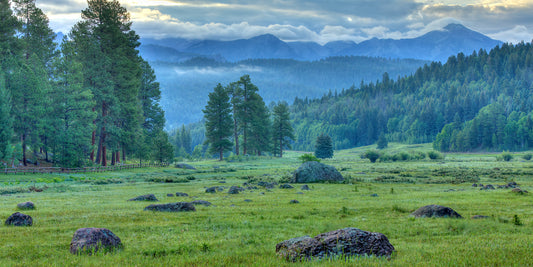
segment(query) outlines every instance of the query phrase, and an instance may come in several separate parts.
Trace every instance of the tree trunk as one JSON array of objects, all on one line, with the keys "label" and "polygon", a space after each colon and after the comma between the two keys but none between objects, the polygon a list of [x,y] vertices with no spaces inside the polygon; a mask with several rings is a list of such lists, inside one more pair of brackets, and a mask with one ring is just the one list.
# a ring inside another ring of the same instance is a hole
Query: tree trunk
[{"label": "tree trunk", "polygon": [[122,148],[122,162],[126,162],[126,155],[124,145]]},{"label": "tree trunk", "polygon": [[[90,155],[90,161],[93,162],[94,162],[94,150],[96,134],[96,128],[95,126],[95,130],[92,131],[91,152]],[[93,120],[93,125],[97,126],[96,125],[96,120]],[[95,112],[95,108],[93,106],[92,111]]]},{"label": "tree trunk", "polygon": [[116,151],[116,163],[120,163],[120,150],[118,151]]},{"label": "tree trunk", "polygon": [[244,123],[243,132],[243,155],[247,155],[247,123]]},{"label": "tree trunk", "polygon": [[219,161],[222,161],[223,159],[223,152],[222,148],[219,152]]},{"label": "tree trunk", "polygon": [[106,147],[104,144],[102,147],[102,166],[107,166],[106,148]]},{"label": "tree trunk", "polygon": [[111,164],[113,167],[116,163],[116,155],[115,153],[117,152],[112,152],[111,157]]},{"label": "tree trunk", "polygon": [[26,135],[27,134],[23,133],[21,138],[22,140],[22,149],[23,165],[26,166],[27,166],[26,151]]},{"label": "tree trunk", "polygon": [[235,153],[238,157],[239,153],[239,145],[238,134],[238,130],[237,119],[235,117],[235,107],[233,112],[234,114],[234,129],[235,147]]}]

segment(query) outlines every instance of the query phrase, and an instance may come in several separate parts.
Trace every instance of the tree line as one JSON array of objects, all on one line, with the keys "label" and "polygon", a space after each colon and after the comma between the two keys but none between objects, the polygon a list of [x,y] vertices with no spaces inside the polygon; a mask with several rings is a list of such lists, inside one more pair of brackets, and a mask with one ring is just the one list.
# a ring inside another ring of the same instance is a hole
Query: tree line
[{"label": "tree line", "polygon": [[209,145],[208,152],[212,154],[217,154],[221,161],[225,152],[232,151],[237,155],[256,155],[260,156],[265,152],[270,152],[277,156],[282,157],[284,148],[290,148],[294,138],[292,126],[290,120],[289,108],[287,102],[280,102],[273,106],[272,114],[258,93],[259,89],[251,81],[249,75],[244,75],[237,81],[224,86],[219,83],[209,95],[209,100],[203,111],[205,122],[205,144]]},{"label": "tree line", "polygon": [[26,165],[41,158],[60,166],[75,167],[96,164],[104,166],[118,164],[130,157],[142,160],[168,161],[172,156],[172,148],[163,129],[165,122],[163,109],[159,106],[161,92],[154,71],[148,63],[138,55],[139,37],[131,28],[130,13],[115,0],[88,0],[88,7],[81,12],[82,20],[75,24],[59,45],[54,42],[56,35],[50,28],[48,18],[35,4],[35,0],[0,0],[0,158],[13,164],[20,159],[22,165]]}]

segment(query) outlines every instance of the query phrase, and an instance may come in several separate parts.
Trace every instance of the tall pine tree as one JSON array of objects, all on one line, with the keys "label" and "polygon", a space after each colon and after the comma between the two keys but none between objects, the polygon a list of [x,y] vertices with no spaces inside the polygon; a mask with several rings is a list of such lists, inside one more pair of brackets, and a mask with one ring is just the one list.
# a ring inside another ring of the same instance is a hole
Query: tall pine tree
[{"label": "tall pine tree", "polygon": [[230,140],[232,135],[232,130],[231,106],[229,102],[229,97],[227,92],[221,84],[218,84],[214,91],[210,93],[208,103],[203,111],[204,113],[206,133],[206,143],[210,144],[209,152],[214,154],[219,153],[219,160],[223,161],[223,152],[231,150],[233,145]]},{"label": "tall pine tree", "polygon": [[291,148],[290,141],[294,139],[294,131],[291,124],[290,120],[290,116],[288,104],[285,102],[279,102],[273,109],[273,128],[272,126],[273,134],[273,151],[275,155],[283,156],[283,148]]}]

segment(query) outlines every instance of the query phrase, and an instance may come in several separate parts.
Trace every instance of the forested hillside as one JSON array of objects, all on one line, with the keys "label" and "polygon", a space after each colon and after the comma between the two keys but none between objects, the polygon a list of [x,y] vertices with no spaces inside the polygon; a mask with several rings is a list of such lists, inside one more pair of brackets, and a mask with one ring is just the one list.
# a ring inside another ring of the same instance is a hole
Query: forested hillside
[{"label": "forested hillside", "polygon": [[165,111],[169,128],[176,128],[186,124],[200,121],[202,117],[202,109],[207,101],[209,92],[219,83],[226,84],[239,79],[242,75],[247,73],[259,88],[266,103],[282,100],[291,102],[297,97],[303,98],[307,97],[314,98],[319,97],[330,90],[334,91],[348,88],[354,84],[358,84],[363,80],[367,82],[375,81],[381,78],[382,73],[386,71],[393,77],[409,75],[428,61],[401,59],[392,59],[348,56],[346,57],[334,57],[310,62],[285,59],[264,59],[246,60],[235,63],[225,62],[208,58],[193,58],[182,63],[152,62],[158,78],[161,84],[162,95],[161,104]]},{"label": "forested hillside", "polygon": [[87,8],[82,11],[81,19],[59,45],[54,42],[56,35],[50,28],[48,18],[35,4],[35,0],[8,1],[0,0],[0,158],[6,166],[36,164],[40,162],[65,167],[71,167],[98,164],[102,165],[115,164],[129,158],[164,161],[172,157],[172,148],[168,141],[168,135],[162,130],[165,124],[164,113],[159,104],[161,93],[152,67],[138,55],[139,37],[132,29],[128,11],[116,1],[89,0]]},{"label": "forested hillside", "polygon": [[320,98],[311,100],[301,97],[297,98],[291,107],[292,117],[297,140],[293,147],[300,150],[312,150],[314,146],[313,142],[319,134],[326,133],[332,136],[336,149],[374,144],[382,132],[389,141],[413,143],[435,142],[435,148],[444,151],[461,151],[484,150],[494,151],[531,149],[533,145],[533,97],[531,92],[533,79],[533,49],[531,43],[521,43],[516,45],[505,44],[496,47],[489,52],[480,50],[467,57],[463,53],[450,57],[446,64],[432,63],[418,69],[413,75],[394,81],[386,73],[378,83],[361,84],[359,88],[352,87],[337,94],[327,94]]}]

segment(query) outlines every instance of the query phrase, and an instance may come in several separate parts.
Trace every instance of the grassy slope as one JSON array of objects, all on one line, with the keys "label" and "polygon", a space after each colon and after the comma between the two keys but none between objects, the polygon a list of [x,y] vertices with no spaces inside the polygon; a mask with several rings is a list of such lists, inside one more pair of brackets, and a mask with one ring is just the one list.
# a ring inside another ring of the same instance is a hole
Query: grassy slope
[{"label": "grassy slope", "polygon": [[[481,191],[471,187],[471,183],[455,184],[427,183],[453,177],[435,175],[440,169],[455,176],[455,171],[474,170],[467,175],[479,175],[481,183],[503,184],[514,179],[524,189],[532,191],[533,164],[516,159],[511,162],[497,162],[494,155],[472,154],[447,155],[445,163],[432,161],[380,163],[372,164],[358,157],[366,148],[336,152],[336,157],[324,162],[334,165],[354,181],[350,184],[313,184],[310,191],[298,194],[300,188],[247,191],[237,195],[204,193],[204,187],[240,185],[247,180],[243,176],[277,180],[290,174],[299,164],[296,158],[300,153],[290,152],[284,159],[260,159],[232,163],[209,161],[192,163],[199,171],[187,171],[173,168],[136,170],[105,174],[0,176],[1,192],[30,186],[49,187],[42,192],[5,194],[0,196],[0,218],[4,220],[16,211],[16,203],[33,201],[38,209],[22,212],[33,216],[35,226],[24,228],[0,226],[0,258],[3,266],[15,265],[34,266],[64,266],[68,265],[107,266],[207,266],[293,266],[275,255],[275,244],[293,237],[317,234],[346,227],[355,227],[365,230],[384,233],[397,250],[391,260],[371,258],[325,260],[302,265],[360,266],[379,265],[419,266],[468,265],[473,266],[502,265],[526,265],[532,262],[531,250],[533,246],[531,195],[512,194],[509,189]],[[83,227],[105,227],[117,234],[125,245],[124,250],[113,254],[90,256],[77,256],[69,254],[69,245],[74,231]],[[152,192],[164,203],[199,199],[213,202],[211,207],[197,206],[197,212],[183,213],[156,213],[142,211],[150,203],[128,202],[127,199]],[[438,204],[451,207],[466,219],[414,219],[407,216],[417,208],[429,204]],[[179,177],[196,177],[189,183],[151,183],[144,180],[150,177]],[[373,180],[382,175],[410,178],[414,183],[378,183]],[[428,146],[403,146],[391,144],[391,151],[427,151]],[[191,197],[167,197],[166,193],[187,192]],[[478,214],[492,216],[488,219],[474,220],[469,218]],[[523,225],[517,227],[513,222],[513,216],[517,214]],[[301,204],[288,204],[291,199],[298,199]]]}]

